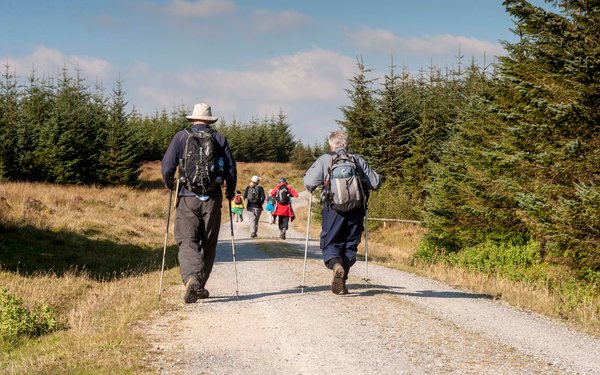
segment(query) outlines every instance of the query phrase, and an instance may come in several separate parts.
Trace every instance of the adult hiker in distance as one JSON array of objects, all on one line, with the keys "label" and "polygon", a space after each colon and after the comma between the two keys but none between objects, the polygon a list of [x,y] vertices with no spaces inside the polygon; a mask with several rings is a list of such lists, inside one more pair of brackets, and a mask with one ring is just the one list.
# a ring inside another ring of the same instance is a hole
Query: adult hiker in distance
[{"label": "adult hiker in distance", "polygon": [[162,160],[161,168],[164,185],[171,190],[175,187],[174,179],[176,168],[179,167],[179,190],[177,194],[174,236],[179,248],[178,257],[181,277],[185,286],[184,303],[194,303],[199,299],[208,298],[209,292],[205,288],[213,267],[221,222],[222,192],[223,182],[226,187],[226,199],[231,200],[235,196],[237,179],[236,162],[226,139],[223,135],[209,126],[219,119],[212,116],[211,107],[204,103],[197,103],[194,107],[191,115],[186,116],[192,127],[180,131],[175,134]]},{"label": "adult hiker in distance", "polygon": [[244,194],[244,199],[246,202],[247,211],[249,212],[249,216],[251,225],[251,231],[250,238],[257,238],[258,225],[259,221],[263,208],[263,204],[265,200],[265,193],[263,187],[259,185],[260,183],[260,177],[255,175],[254,177],[253,175],[249,184],[246,188]]},{"label": "adult hiker in distance", "polygon": [[309,193],[319,186],[323,186],[322,201],[323,205],[322,216],[322,231],[320,237],[320,246],[325,266],[334,272],[330,290],[335,294],[348,294],[346,283],[350,269],[356,262],[357,247],[360,242],[364,226],[363,222],[369,191],[379,188],[381,181],[380,176],[370,168],[366,160],[360,156],[348,152],[348,137],[346,133],[341,131],[334,131],[328,135],[328,142],[331,152],[320,156],[307,171],[304,176],[304,184]]},{"label": "adult hiker in distance", "polygon": [[281,178],[278,184],[270,191],[269,195],[275,198],[275,208],[273,214],[277,219],[280,232],[280,239],[286,239],[286,232],[289,227],[289,221],[295,219],[295,215],[292,206],[291,198],[300,196],[287,182],[286,178]]}]

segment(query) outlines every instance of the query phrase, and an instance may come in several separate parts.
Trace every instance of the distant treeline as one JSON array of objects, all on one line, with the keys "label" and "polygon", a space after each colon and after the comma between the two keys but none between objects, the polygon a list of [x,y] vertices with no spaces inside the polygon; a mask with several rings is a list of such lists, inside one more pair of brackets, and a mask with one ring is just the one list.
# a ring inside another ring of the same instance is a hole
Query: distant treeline
[{"label": "distant treeline", "polygon": [[[372,166],[387,178],[386,189],[395,191],[388,201],[374,202],[373,210],[424,220],[429,232],[420,253],[428,257],[480,246],[487,250],[474,252],[476,259],[464,260],[480,266],[493,264],[492,257],[512,257],[506,261],[530,266],[542,261],[562,264],[577,272],[578,276],[600,286],[600,8],[599,2],[557,1],[562,13],[548,12],[522,1],[505,1],[508,12],[514,17],[519,41],[514,44],[504,43],[509,54],[490,66],[481,66],[473,62],[465,65],[461,57],[453,68],[444,70],[431,68],[413,77],[403,68],[399,73],[392,64],[388,74],[379,80],[368,78],[370,72],[360,60],[348,94],[351,104],[342,108],[343,120],[339,123],[350,134],[352,150],[366,157]],[[509,254],[508,249],[518,249]]]},{"label": "distant treeline", "polygon": [[[188,112],[182,108],[176,109],[169,113],[165,111],[148,116],[142,116],[135,110],[127,112],[127,103],[121,82],[117,81],[108,96],[101,87],[89,88],[79,74],[72,78],[64,68],[60,77],[41,78],[32,73],[25,84],[19,84],[19,80],[11,70],[10,66],[6,66],[0,82],[0,179],[19,181],[42,181],[71,184],[134,185],[139,183],[140,163],[145,160],[160,160],[176,132],[190,125],[185,116]],[[222,121],[214,126],[226,135],[237,160],[249,162],[261,161],[288,162],[296,145],[284,112],[275,116],[245,123]]]}]

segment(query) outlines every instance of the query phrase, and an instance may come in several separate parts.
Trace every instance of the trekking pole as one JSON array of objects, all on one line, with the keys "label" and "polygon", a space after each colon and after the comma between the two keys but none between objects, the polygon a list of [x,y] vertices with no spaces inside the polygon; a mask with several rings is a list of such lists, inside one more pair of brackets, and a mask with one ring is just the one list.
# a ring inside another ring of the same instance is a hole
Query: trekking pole
[{"label": "trekking pole", "polygon": [[231,205],[231,200],[228,199],[229,208],[230,224],[231,232],[232,250],[232,254],[235,273],[236,293],[236,298],[239,298],[238,285],[238,279],[236,261],[235,251],[234,238],[233,222],[232,218]]},{"label": "trekking pole", "polygon": [[366,206],[365,211],[365,263],[366,277],[365,275],[364,282],[365,280],[367,287],[369,282],[368,273],[368,206]]},{"label": "trekking pole", "polygon": [[302,275],[301,293],[305,292],[304,291],[304,287],[305,277],[307,262],[307,255],[309,236],[310,221],[311,217],[312,195],[312,190],[309,197],[308,212],[307,226],[306,235],[305,249],[304,258],[303,277]]},{"label": "trekking pole", "polygon": [[[173,189],[170,189],[168,206],[167,213],[166,227],[164,239],[164,246],[163,250],[162,263],[160,273],[159,291],[158,298],[160,302],[161,297],[163,280],[163,276],[165,263],[167,244],[170,219],[171,207],[172,201]],[[179,185],[179,179],[177,182],[177,192]]]}]

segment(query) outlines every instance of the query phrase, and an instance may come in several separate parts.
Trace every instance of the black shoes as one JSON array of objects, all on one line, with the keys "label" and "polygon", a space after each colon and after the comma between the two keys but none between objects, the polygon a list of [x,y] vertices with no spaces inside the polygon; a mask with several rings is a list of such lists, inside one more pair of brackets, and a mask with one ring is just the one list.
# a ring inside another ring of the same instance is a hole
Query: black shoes
[{"label": "black shoes", "polygon": [[201,288],[199,281],[196,277],[190,277],[186,283],[185,286],[184,302],[189,304],[190,303],[195,303],[199,299],[205,299],[209,297],[209,293],[207,289]]},{"label": "black shoes", "polygon": [[285,240],[286,238],[286,230],[284,229],[285,230],[281,230],[280,233],[280,238]]},{"label": "black shoes", "polygon": [[251,233],[250,237],[252,238],[256,238],[257,236],[257,234],[255,233]]}]

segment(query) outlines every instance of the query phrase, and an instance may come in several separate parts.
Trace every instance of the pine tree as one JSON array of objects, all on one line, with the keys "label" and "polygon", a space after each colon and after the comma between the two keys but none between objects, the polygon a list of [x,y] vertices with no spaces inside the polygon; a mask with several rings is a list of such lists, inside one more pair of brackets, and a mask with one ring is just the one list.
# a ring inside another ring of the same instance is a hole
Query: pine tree
[{"label": "pine tree", "polygon": [[[596,0],[589,1],[561,0],[555,2],[561,12],[555,13],[532,5],[525,1],[504,1],[508,11],[517,21],[516,31],[521,37],[518,43],[507,46],[510,54],[501,60],[505,85],[498,101],[503,111],[502,118],[508,125],[506,137],[503,143],[508,159],[514,160],[516,176],[506,176],[517,193],[518,211],[523,221],[527,223],[534,235],[545,244],[545,250],[552,255],[561,257],[578,268],[600,272],[600,228],[597,219],[599,211],[596,198],[600,183],[600,110],[600,2]],[[580,214],[571,215],[573,207],[579,207]]]},{"label": "pine tree", "polygon": [[47,171],[43,168],[44,164],[39,158],[40,141],[39,136],[46,126],[46,122],[49,117],[54,105],[54,88],[52,87],[51,80],[40,80],[35,74],[33,70],[28,80],[28,84],[24,90],[20,106],[20,115],[16,127],[16,137],[17,163],[19,166],[21,178],[32,181],[42,181],[46,179]]},{"label": "pine tree", "polygon": [[392,61],[389,73],[384,76],[383,87],[376,102],[377,113],[374,125],[374,133],[366,153],[372,161],[372,166],[381,174],[390,179],[399,179],[402,171],[404,162],[410,155],[409,148],[414,137],[414,133],[419,125],[417,119],[410,96],[411,92],[408,72],[405,68],[401,77],[394,72],[395,67]]},{"label": "pine tree", "polygon": [[376,134],[376,129],[375,125],[376,117],[376,103],[374,97],[375,94],[372,85],[377,79],[367,79],[367,74],[371,72],[371,69],[367,69],[363,64],[362,59],[358,59],[357,62],[358,71],[350,81],[351,85],[351,89],[346,90],[351,105],[341,107],[343,119],[336,122],[348,133],[351,151],[356,153],[361,154],[371,162],[374,162],[371,157],[369,150],[372,140]]},{"label": "pine tree", "polygon": [[108,117],[106,123],[101,132],[103,143],[102,152],[99,158],[100,168],[100,181],[105,184],[117,185],[121,184],[132,185],[137,185],[140,172],[140,157],[141,153],[140,146],[142,142],[139,139],[140,134],[136,132],[129,124],[126,108],[125,94],[122,87],[122,82],[118,80],[112,92],[108,109]]},{"label": "pine tree", "polygon": [[542,245],[542,255],[555,262],[560,261],[578,270],[583,277],[596,281],[600,270],[600,215],[598,186],[600,182],[600,132],[599,128],[600,62],[600,2],[557,1],[561,14],[547,11],[522,0],[505,1],[508,11],[516,20],[519,42],[505,45],[510,55],[500,59],[497,78],[462,112],[462,118],[438,163],[434,167],[427,205],[427,223],[436,242],[448,248],[478,243],[490,238],[503,243],[514,241],[536,241]]},{"label": "pine tree", "polygon": [[10,66],[6,65],[0,84],[0,178],[4,177],[18,179],[19,178],[17,155],[16,150],[17,146],[15,142],[16,136],[15,125],[18,121],[19,101],[19,94],[17,88],[17,83],[16,74],[10,71]]},{"label": "pine tree", "polygon": [[274,161],[281,162],[286,162],[290,161],[292,153],[296,145],[296,143],[290,129],[290,126],[287,122],[287,117],[281,109],[279,113],[269,127],[273,138],[273,142],[275,146],[274,153]]},{"label": "pine tree", "polygon": [[40,134],[40,145],[38,159],[44,161],[44,169],[48,171],[48,180],[60,183],[93,183],[96,179],[95,175],[98,162],[96,136],[98,131],[97,127],[98,123],[94,117],[94,111],[90,104],[91,96],[81,77],[78,72],[75,79],[69,77],[65,68],[58,83],[55,104],[46,126]]}]

